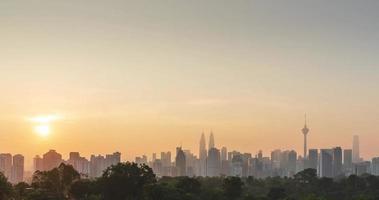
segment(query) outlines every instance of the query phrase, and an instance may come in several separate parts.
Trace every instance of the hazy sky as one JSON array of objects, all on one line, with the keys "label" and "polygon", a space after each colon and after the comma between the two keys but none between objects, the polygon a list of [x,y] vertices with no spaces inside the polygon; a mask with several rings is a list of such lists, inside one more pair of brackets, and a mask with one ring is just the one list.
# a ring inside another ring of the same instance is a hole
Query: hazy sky
[{"label": "hazy sky", "polygon": [[[200,135],[203,130],[208,134],[211,128],[215,132],[216,146],[226,146],[230,149],[255,153],[261,148],[267,156],[270,150],[277,148],[292,149],[302,152],[302,129],[305,111],[309,117],[309,147],[326,148],[337,146],[351,148],[352,134],[359,134],[361,138],[361,152],[365,158],[379,155],[379,32],[379,0],[358,1],[354,0],[275,1],[266,0],[258,1],[236,0],[193,1],[177,0],[152,1],[42,0],[1,0],[0,8],[0,152],[24,153],[29,163],[35,154],[42,154],[52,147],[67,157],[69,151],[79,151],[87,157],[91,152],[100,153],[120,151],[125,159],[131,160],[137,155],[170,150],[181,144],[197,154]],[[35,124],[27,119],[35,115],[60,115],[60,119],[51,124],[51,134],[44,139],[32,131]]]}]

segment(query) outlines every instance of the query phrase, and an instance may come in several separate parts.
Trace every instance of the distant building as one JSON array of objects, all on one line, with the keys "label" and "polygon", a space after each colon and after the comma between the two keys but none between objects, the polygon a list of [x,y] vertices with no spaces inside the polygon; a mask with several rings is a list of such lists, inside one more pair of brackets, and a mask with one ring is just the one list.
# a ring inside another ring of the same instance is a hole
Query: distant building
[{"label": "distant building", "polygon": [[367,161],[363,162],[355,163],[353,165],[353,171],[354,171],[353,173],[358,176],[365,174],[370,174],[371,172],[371,162]]},{"label": "distant building", "polygon": [[2,153],[4,154],[0,154],[0,172],[2,172],[6,178],[7,177],[9,179],[11,178],[12,168],[12,155],[8,153]]},{"label": "distant building", "polygon": [[62,159],[62,155],[58,153],[54,150],[50,150],[50,151],[44,154],[43,157],[43,170],[46,171],[52,170],[52,169],[57,167],[61,164],[63,160]]},{"label": "distant building", "polygon": [[360,148],[359,137],[358,135],[354,135],[353,138],[353,145],[352,154],[353,152],[352,159],[353,163],[356,163],[361,162],[360,153]]},{"label": "distant building", "polygon": [[297,159],[297,155],[296,151],[293,150],[289,152],[288,157],[288,175],[286,175],[290,177],[296,174],[296,167]]},{"label": "distant building", "polygon": [[90,164],[88,160],[84,157],[81,157],[79,152],[70,152],[69,157],[68,163],[73,166],[75,170],[77,170],[80,174],[84,176],[88,176],[89,174],[90,168]]},{"label": "distant building", "polygon": [[342,151],[341,147],[336,147],[334,148],[333,149],[333,177],[334,177],[338,176],[343,175],[342,157]]},{"label": "distant building", "polygon": [[232,159],[231,176],[242,177],[243,165],[243,160],[241,155],[239,154],[234,154],[232,158]]},{"label": "distant building", "polygon": [[318,149],[309,149],[308,158],[307,164],[307,168],[316,169],[317,171],[318,159]]},{"label": "distant building", "polygon": [[372,175],[379,176],[379,157],[376,157],[372,159],[371,170]]},{"label": "distant building", "polygon": [[344,158],[343,169],[344,167],[344,173],[347,175],[349,175],[353,173],[353,169],[352,154],[352,149],[345,149],[343,154]]},{"label": "distant building", "polygon": [[321,149],[320,154],[319,171],[319,176],[322,177],[329,177],[329,178],[333,177],[333,150],[331,149]]},{"label": "distant building", "polygon": [[91,155],[90,162],[90,177],[100,177],[103,173],[103,172],[106,168],[106,164],[104,156],[98,155],[99,156]]},{"label": "distant building", "polygon": [[36,155],[33,159],[33,163],[34,171],[43,171],[43,159],[38,155]]},{"label": "distant building", "polygon": [[24,179],[24,156],[20,154],[16,154],[18,155],[14,155],[13,158],[12,172],[11,181],[13,183],[18,183],[23,181]]},{"label": "distant building", "polygon": [[207,176],[212,177],[219,176],[220,174],[220,167],[221,163],[220,158],[220,152],[218,149],[214,148],[210,148],[208,152],[207,169]]},{"label": "distant building", "polygon": [[201,176],[206,176],[206,165],[207,155],[206,144],[205,137],[204,133],[202,133],[199,146],[199,165],[198,170],[199,168],[198,174]]},{"label": "distant building", "polygon": [[179,176],[186,176],[186,159],[185,154],[181,147],[178,147],[176,152],[177,152],[175,161],[176,165],[176,169],[177,171],[176,175]]},{"label": "distant building", "polygon": [[227,148],[226,147],[222,147],[221,150],[221,161],[223,161],[227,160]]},{"label": "distant building", "polygon": [[215,142],[213,133],[211,130],[210,136],[208,149],[215,148]]}]

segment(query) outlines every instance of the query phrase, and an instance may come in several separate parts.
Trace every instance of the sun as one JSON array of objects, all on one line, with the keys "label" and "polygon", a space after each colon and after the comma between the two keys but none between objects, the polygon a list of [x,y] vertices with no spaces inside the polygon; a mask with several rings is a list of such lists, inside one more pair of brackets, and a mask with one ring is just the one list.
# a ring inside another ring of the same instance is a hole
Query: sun
[{"label": "sun", "polygon": [[60,118],[56,115],[47,115],[43,116],[37,116],[29,118],[29,122],[30,121],[34,124],[33,126],[34,132],[38,134],[41,137],[47,137],[50,135],[51,129],[50,127],[53,122],[59,119]]},{"label": "sun", "polygon": [[49,125],[38,125],[34,127],[35,132],[40,136],[45,137],[47,137],[50,133],[50,129]]}]

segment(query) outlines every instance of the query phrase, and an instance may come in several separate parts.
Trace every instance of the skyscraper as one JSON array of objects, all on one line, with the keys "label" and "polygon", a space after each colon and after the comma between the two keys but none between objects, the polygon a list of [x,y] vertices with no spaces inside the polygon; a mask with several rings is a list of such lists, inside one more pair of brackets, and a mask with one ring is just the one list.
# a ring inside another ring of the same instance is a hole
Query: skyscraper
[{"label": "skyscraper", "polygon": [[12,155],[8,153],[2,153],[4,154],[0,154],[0,172],[1,172],[9,179],[11,178],[12,162]]},{"label": "skyscraper", "polygon": [[206,144],[205,137],[204,133],[202,133],[200,141],[199,150],[199,175],[202,176],[206,176],[206,163],[207,155]]},{"label": "skyscraper", "polygon": [[16,154],[18,155],[14,155],[13,158],[12,172],[11,181],[13,183],[18,183],[23,181],[24,177],[24,156],[20,154]]},{"label": "skyscraper", "polygon": [[227,148],[226,147],[222,147],[221,150],[221,159],[222,161],[227,160]]},{"label": "skyscraper", "polygon": [[214,148],[210,148],[208,152],[207,167],[207,176],[212,177],[219,176],[220,174],[220,167],[221,163],[220,158],[220,152],[218,149]]},{"label": "skyscraper", "polygon": [[361,161],[360,158],[360,152],[359,137],[358,135],[354,135],[353,138],[353,146],[352,151],[353,155],[352,157],[353,163],[357,163]]},{"label": "skyscraper", "polygon": [[62,155],[58,153],[54,150],[50,150],[50,151],[44,154],[43,157],[43,170],[46,171],[47,171],[59,166],[62,162]]},{"label": "skyscraper", "polygon": [[209,144],[208,149],[215,148],[215,142],[213,133],[211,130],[210,135]]},{"label": "skyscraper", "polygon": [[38,155],[36,155],[33,159],[34,171],[43,171],[43,159]]},{"label": "skyscraper", "polygon": [[353,173],[353,169],[352,154],[352,149],[345,149],[343,154],[344,160],[343,166],[345,174],[348,175],[352,174]]},{"label": "skyscraper", "polygon": [[181,147],[177,147],[177,152],[175,161],[176,165],[177,172],[177,176],[184,176],[188,175],[186,173],[186,157],[184,152]]},{"label": "skyscraper", "polygon": [[320,150],[319,175],[321,177],[329,177],[329,178],[333,177],[333,150],[331,149],[322,149]]},{"label": "skyscraper", "polygon": [[305,161],[307,158],[307,135],[309,132],[309,130],[307,126],[306,116],[305,115],[305,120],[304,129],[303,127],[302,132],[304,136],[304,151],[303,156]]},{"label": "skyscraper", "polygon": [[307,168],[309,168],[316,169],[317,171],[318,157],[318,149],[309,149],[308,161]]},{"label": "skyscraper", "polygon": [[336,147],[334,148],[333,149],[333,177],[335,177],[341,175],[343,173],[342,170],[342,151],[341,147]]}]

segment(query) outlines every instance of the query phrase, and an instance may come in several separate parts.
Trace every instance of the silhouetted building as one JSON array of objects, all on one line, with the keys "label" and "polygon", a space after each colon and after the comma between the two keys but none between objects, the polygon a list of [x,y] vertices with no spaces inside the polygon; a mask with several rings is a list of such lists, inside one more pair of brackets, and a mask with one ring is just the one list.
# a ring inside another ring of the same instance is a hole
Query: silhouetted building
[{"label": "silhouetted building", "polygon": [[62,159],[62,155],[58,153],[54,150],[50,150],[50,151],[44,154],[43,157],[43,170],[46,171],[52,170],[52,169],[57,167],[61,164],[63,160]]},{"label": "silhouetted building", "polygon": [[177,173],[175,174],[178,176],[186,176],[186,159],[185,154],[180,146],[179,148],[178,146],[177,151],[176,158],[175,160]]},{"label": "silhouetted building", "polygon": [[200,141],[199,152],[199,170],[198,174],[201,176],[206,176],[206,165],[207,155],[206,144],[205,137],[204,133],[202,133]]},{"label": "silhouetted building", "polygon": [[33,163],[34,171],[43,171],[43,159],[38,155],[36,155],[33,159]]},{"label": "silhouetted building", "polygon": [[371,170],[371,163],[369,161],[365,161],[365,162],[354,163],[353,166],[354,170],[354,174],[358,176],[360,176],[364,174],[370,174]]},{"label": "silhouetted building", "polygon": [[208,149],[215,148],[215,142],[213,133],[211,130],[210,136]]},{"label": "silhouetted building", "polygon": [[234,154],[232,157],[232,163],[231,176],[242,177],[243,165],[243,160],[241,155],[239,154]]},{"label": "silhouetted building", "polygon": [[289,152],[288,157],[288,176],[290,177],[294,175],[295,175],[296,171],[297,154],[294,150],[293,150]]},{"label": "silhouetted building", "polygon": [[79,152],[70,152],[69,157],[68,163],[73,166],[75,170],[79,172],[80,174],[84,176],[88,176],[89,174],[90,168],[90,164],[88,160],[84,157],[81,157]]},{"label": "silhouetted building", "polygon": [[352,154],[352,149],[345,149],[344,152],[344,164],[343,162],[344,173],[347,175],[349,175],[353,173],[353,169]]},{"label": "silhouetted building", "polygon": [[226,147],[222,147],[221,150],[221,161],[223,161],[227,160],[227,148]]},{"label": "silhouetted building", "polygon": [[309,128],[308,130],[307,123],[307,122],[305,117],[305,121],[304,128],[303,127],[302,132],[304,136],[304,150],[303,155],[304,159],[307,159],[307,135],[309,132]]},{"label": "silhouetted building", "polygon": [[379,157],[374,157],[376,158],[372,158],[371,171],[372,175],[379,176]]},{"label": "silhouetted building", "polygon": [[333,148],[333,177],[339,176],[343,174],[342,157],[342,151],[341,147],[337,147]]},{"label": "silhouetted building", "polygon": [[316,169],[317,171],[318,159],[318,149],[309,149],[309,151],[307,165],[308,168]]},{"label": "silhouetted building", "polygon": [[20,154],[18,154],[13,156],[12,174],[11,181],[13,183],[18,183],[23,181],[24,177],[24,156]]},{"label": "silhouetted building", "polygon": [[353,163],[357,163],[361,161],[360,156],[360,150],[359,137],[358,135],[354,135],[353,138],[353,146],[352,153],[353,153],[352,157]]},{"label": "silhouetted building", "polygon": [[321,149],[320,154],[319,171],[319,176],[322,177],[329,177],[329,178],[333,177],[333,150],[331,149]]},{"label": "silhouetted building", "polygon": [[214,148],[210,148],[208,152],[207,169],[207,176],[212,177],[219,176],[220,174],[220,163],[221,165],[220,156],[220,152],[218,149]]},{"label": "silhouetted building", "polygon": [[10,179],[11,178],[12,168],[12,155],[8,153],[4,153],[0,154],[0,172],[2,172],[6,178]]}]

